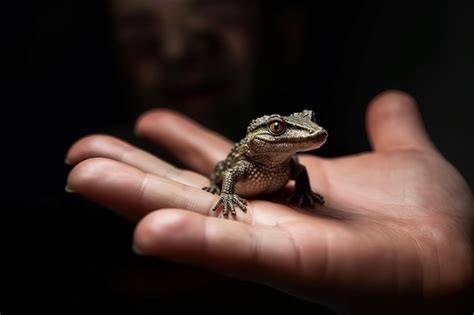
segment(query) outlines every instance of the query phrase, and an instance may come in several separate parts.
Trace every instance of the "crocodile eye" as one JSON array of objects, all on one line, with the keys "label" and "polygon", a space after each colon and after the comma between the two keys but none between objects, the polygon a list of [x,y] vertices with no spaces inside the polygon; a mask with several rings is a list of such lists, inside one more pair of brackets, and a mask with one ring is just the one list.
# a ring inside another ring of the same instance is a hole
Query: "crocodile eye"
[{"label": "crocodile eye", "polygon": [[280,119],[273,119],[275,120],[271,120],[268,124],[268,127],[271,133],[275,135],[281,135],[286,129],[286,125],[284,121]]}]

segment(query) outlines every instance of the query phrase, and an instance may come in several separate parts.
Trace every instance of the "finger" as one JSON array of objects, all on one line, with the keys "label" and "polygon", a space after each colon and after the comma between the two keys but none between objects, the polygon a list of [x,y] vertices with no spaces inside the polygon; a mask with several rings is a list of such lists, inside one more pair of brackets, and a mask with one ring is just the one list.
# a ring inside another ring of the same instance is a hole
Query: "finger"
[{"label": "finger", "polygon": [[201,213],[207,214],[217,197],[200,189],[178,183],[159,176],[145,173],[133,167],[113,160],[102,158],[92,158],[82,162],[73,168],[68,177],[68,187],[78,193],[105,206],[115,210],[120,214],[132,220],[137,220],[152,210],[168,207],[177,207]]},{"label": "finger", "polygon": [[421,116],[415,101],[412,97],[405,93],[397,91],[388,91],[379,95],[369,104],[366,121],[369,139],[373,149],[377,151],[381,151],[410,148],[425,149],[435,149],[424,127]]},{"label": "finger", "polygon": [[218,161],[223,160],[229,151],[231,146],[229,141],[217,134],[201,126],[182,115],[170,110],[158,109],[146,113],[138,119],[136,126],[136,133],[139,135],[149,139],[159,146],[167,150],[183,163],[199,173],[207,175],[211,173]]},{"label": "finger", "polygon": [[66,157],[68,164],[76,164],[84,160],[96,157],[103,157],[116,160],[137,168],[142,171],[148,173],[161,176],[174,181],[195,187],[203,187],[209,183],[208,179],[194,172],[179,169],[163,161],[149,153],[133,146],[123,141],[111,136],[105,135],[93,135],[81,139],[71,146]]},{"label": "finger", "polygon": [[[312,270],[317,271],[323,268],[324,256],[312,251],[311,256],[319,259],[306,260],[307,255],[300,252],[295,242],[293,235],[279,227],[267,226],[253,226],[232,220],[227,220],[205,216],[190,212],[176,209],[165,209],[149,214],[139,223],[135,231],[134,246],[141,254],[161,257],[184,263],[194,264],[240,278],[267,283],[290,286],[293,280],[304,278],[303,273],[307,272],[305,263],[309,263]],[[324,246],[318,247],[322,240],[312,236],[308,242],[313,241],[311,249],[317,251],[324,250]],[[313,236],[320,233],[312,233]]]}]

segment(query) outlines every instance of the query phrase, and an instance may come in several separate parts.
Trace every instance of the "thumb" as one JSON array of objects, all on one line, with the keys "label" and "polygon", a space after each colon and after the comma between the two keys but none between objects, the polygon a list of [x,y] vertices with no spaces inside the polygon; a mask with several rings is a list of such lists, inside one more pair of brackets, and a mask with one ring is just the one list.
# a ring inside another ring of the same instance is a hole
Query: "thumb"
[{"label": "thumb", "polygon": [[368,106],[367,113],[366,124],[369,140],[374,151],[387,151],[391,150],[412,148],[436,150],[429,137],[425,128],[415,100],[408,94],[398,91],[386,91],[375,97]]}]

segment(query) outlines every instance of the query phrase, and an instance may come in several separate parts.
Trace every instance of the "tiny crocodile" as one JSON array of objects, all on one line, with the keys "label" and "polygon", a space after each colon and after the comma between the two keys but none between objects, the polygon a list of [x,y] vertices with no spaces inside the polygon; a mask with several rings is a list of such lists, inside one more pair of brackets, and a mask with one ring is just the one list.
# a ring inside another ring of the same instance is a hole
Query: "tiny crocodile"
[{"label": "tiny crocodile", "polygon": [[242,140],[234,145],[225,160],[218,162],[210,178],[210,186],[202,188],[209,192],[220,195],[219,199],[210,210],[214,211],[223,206],[223,216],[228,217],[229,210],[232,216],[236,216],[235,206],[239,207],[242,211],[246,211],[247,202],[243,197],[252,197],[262,194],[273,193],[283,188],[291,178],[295,181],[295,190],[287,201],[302,207],[308,206],[313,207],[316,203],[323,204],[325,199],[319,194],[311,191],[309,179],[306,168],[298,162],[295,154],[316,149],[322,146],[326,141],[328,135],[327,131],[316,123],[314,112],[309,109],[286,116],[276,114],[263,116],[252,121],[248,127],[246,135]]}]

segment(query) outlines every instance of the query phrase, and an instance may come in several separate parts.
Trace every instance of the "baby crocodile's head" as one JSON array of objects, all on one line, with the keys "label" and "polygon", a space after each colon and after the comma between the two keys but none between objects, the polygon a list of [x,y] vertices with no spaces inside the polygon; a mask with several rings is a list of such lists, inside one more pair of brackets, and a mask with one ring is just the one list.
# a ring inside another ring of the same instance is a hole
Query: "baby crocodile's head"
[{"label": "baby crocodile's head", "polygon": [[248,150],[247,155],[256,158],[259,156],[274,157],[280,160],[284,160],[290,157],[295,153],[313,150],[322,146],[326,141],[328,135],[327,131],[316,123],[314,112],[310,110],[305,110],[302,112],[294,113],[288,116],[272,115],[267,115],[254,120],[249,126],[247,130],[246,143]]}]

